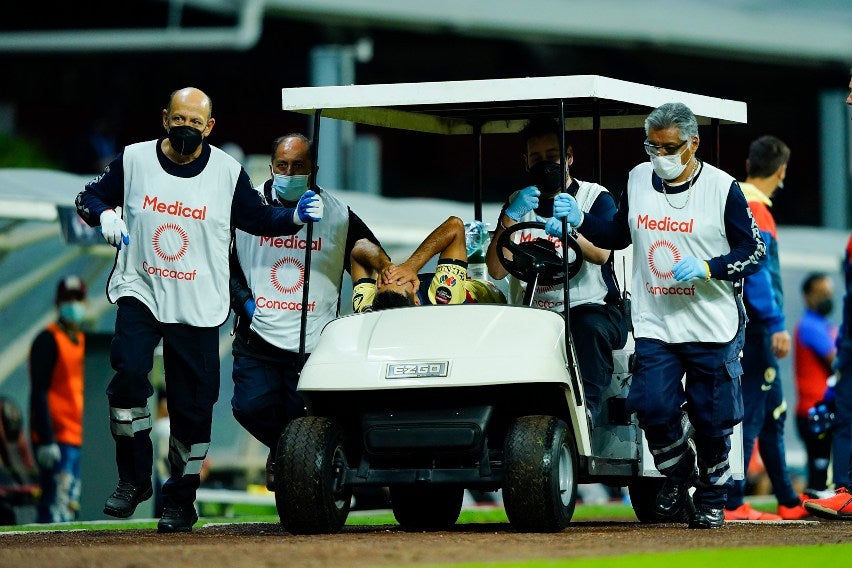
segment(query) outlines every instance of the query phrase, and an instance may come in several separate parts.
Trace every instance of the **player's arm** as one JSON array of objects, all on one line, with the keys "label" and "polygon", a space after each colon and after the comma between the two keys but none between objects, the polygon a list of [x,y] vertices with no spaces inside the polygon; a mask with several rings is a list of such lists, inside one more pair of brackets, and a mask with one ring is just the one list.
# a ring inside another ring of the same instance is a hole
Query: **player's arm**
[{"label": "player's arm", "polygon": [[393,266],[388,256],[378,244],[370,239],[363,238],[356,240],[350,250],[349,261],[349,270],[353,285],[352,296],[352,308],[354,313],[359,313],[371,310],[373,300],[376,294],[376,280],[381,270],[389,266]]},{"label": "player's arm", "polygon": [[351,248],[349,256],[350,273],[353,283],[363,279],[369,279],[376,280],[379,274],[390,267],[394,266],[383,248],[374,241],[367,238],[361,238],[354,242]]},{"label": "player's arm", "polygon": [[429,260],[437,254],[440,260],[460,260],[467,263],[467,255],[463,220],[452,215],[428,235],[421,243],[408,259],[399,265],[390,267],[381,273],[382,281],[387,283],[394,282],[400,285],[410,281],[417,282],[417,273]]}]

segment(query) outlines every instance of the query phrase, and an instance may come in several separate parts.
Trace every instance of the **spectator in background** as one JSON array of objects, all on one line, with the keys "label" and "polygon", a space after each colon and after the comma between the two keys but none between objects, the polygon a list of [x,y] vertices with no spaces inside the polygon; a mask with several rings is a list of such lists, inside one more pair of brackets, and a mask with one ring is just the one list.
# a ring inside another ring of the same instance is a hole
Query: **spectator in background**
[{"label": "spectator in background", "polygon": [[42,493],[38,504],[37,521],[41,523],[76,521],[78,515],[81,484],[80,475],[80,455],[83,438],[84,370],[85,337],[80,327],[86,312],[86,286],[78,276],[68,276],[58,283],[55,300],[59,315],[58,320],[48,325],[32,342],[29,360],[29,370],[31,387],[30,404],[30,434],[38,466]]},{"label": "spectator in background", "polygon": [[804,492],[811,497],[823,497],[827,486],[827,476],[830,460],[832,436],[830,431],[817,436],[809,425],[808,412],[824,395],[826,388],[826,378],[833,374],[832,368],[836,354],[837,326],[827,319],[833,308],[834,287],[832,279],[825,273],[810,273],[804,280],[801,287],[806,310],[795,330],[794,347],[795,380],[798,396],[796,411],[797,429],[807,451],[807,488]]},{"label": "spectator in background", "polygon": [[778,515],[754,510],[744,499],[746,480],[736,481],[729,492],[725,510],[725,520],[797,520],[809,516],[793,487],[787,470],[784,434],[787,406],[783,396],[778,361],[790,352],[791,337],[786,328],[783,304],[776,223],[770,209],[773,195],[783,184],[790,155],[788,146],[776,137],[766,135],[752,141],[746,163],[747,179],[740,184],[766,247],[766,257],[759,270],[745,278],[743,290],[744,302],[748,318],[742,359],[743,373],[741,381],[744,415],[742,426],[744,463],[749,465],[755,445],[755,438],[759,440],[758,449],[778,503]]},{"label": "spectator in background", "polygon": [[37,503],[36,498],[41,491],[37,483],[37,471],[23,424],[22,411],[10,397],[0,396],[0,525],[10,525],[33,521],[20,511],[21,506],[28,508]]},{"label": "spectator in background", "polygon": [[[829,387],[823,397],[825,399],[834,398],[836,407],[832,446],[833,460],[833,478],[837,488],[835,495],[826,498],[806,501],[805,507],[814,514],[825,518],[852,520],[852,462],[852,235],[847,244],[844,263],[845,283],[845,293],[843,303],[843,317],[837,340],[837,358],[835,365],[837,372],[836,386]],[[852,77],[848,85],[850,90],[845,103],[852,107]]]}]

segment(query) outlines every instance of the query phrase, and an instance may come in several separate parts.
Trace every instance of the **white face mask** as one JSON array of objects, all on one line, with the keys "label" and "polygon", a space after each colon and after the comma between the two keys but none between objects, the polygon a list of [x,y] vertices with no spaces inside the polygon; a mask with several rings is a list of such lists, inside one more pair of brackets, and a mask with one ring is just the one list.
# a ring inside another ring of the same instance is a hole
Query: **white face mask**
[{"label": "white face mask", "polygon": [[681,152],[675,155],[667,156],[652,156],[650,157],[655,173],[663,180],[671,180],[680,176],[688,164],[681,163],[681,158],[683,154],[689,146],[688,143]]},{"label": "white face mask", "polygon": [[273,174],[272,186],[279,198],[284,201],[295,202],[308,190],[308,181],[309,175],[295,175],[291,176],[280,174]]}]

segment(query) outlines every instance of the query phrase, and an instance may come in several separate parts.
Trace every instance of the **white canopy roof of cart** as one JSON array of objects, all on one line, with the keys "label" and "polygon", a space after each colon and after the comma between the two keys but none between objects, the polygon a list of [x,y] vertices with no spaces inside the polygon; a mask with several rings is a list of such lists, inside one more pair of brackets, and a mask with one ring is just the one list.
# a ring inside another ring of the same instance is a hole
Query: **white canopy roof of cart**
[{"label": "white canopy roof of cart", "polygon": [[744,123],[748,120],[746,103],[636,83],[595,75],[581,75],[481,80],[289,88],[282,89],[282,110],[309,114],[322,108],[322,116],[364,124],[442,134],[467,134],[473,132],[473,123],[480,123],[483,133],[518,132],[530,116],[545,114],[556,116],[559,111],[559,100],[564,101],[567,129],[572,130],[592,130],[595,109],[600,112],[601,128],[624,128],[641,127],[647,114],[654,108],[667,102],[683,102],[697,115],[700,124],[708,124],[712,118],[724,122]]}]

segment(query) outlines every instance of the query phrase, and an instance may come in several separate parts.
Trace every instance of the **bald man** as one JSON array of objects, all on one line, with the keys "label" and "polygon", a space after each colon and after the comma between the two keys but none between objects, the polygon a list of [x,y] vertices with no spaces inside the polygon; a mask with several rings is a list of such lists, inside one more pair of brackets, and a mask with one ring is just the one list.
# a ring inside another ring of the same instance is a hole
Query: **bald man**
[{"label": "bald man", "polygon": [[219,329],[229,315],[229,245],[232,226],[259,236],[295,235],[306,222],[321,220],[323,204],[313,191],[305,191],[294,207],[271,207],[255,189],[239,162],[206,141],[215,126],[210,96],[192,87],[173,92],[161,114],[165,137],[129,145],[76,197],[77,212],[91,226],[100,226],[105,240],[117,249],[115,265],[107,286],[107,298],[118,307],[110,358],[115,374],[107,387],[112,435],[115,441],[119,485],[105,503],[104,514],[121,518],[131,517],[139,503],[150,498],[153,452],[150,434],[153,420],[146,401],[154,392],[148,377],[152,367],[154,349],[161,340],[171,426],[169,459],[170,477],[163,487],[163,513],[158,525],[158,532],[189,532],[197,519],[194,503],[202,465],[210,444],[212,409],[219,393]]}]

